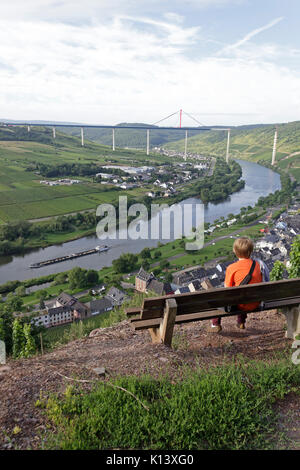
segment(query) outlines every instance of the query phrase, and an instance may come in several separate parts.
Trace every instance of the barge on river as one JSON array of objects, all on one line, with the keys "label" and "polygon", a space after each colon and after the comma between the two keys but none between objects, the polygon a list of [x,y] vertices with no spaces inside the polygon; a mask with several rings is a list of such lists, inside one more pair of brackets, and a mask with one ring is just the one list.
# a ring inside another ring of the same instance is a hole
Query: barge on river
[{"label": "barge on river", "polygon": [[105,245],[101,245],[103,246],[96,246],[95,248],[72,254],[63,256],[48,260],[43,261],[36,263],[30,264],[29,268],[38,268],[65,261],[71,260],[80,257],[96,253],[106,252],[109,248],[109,247]]}]

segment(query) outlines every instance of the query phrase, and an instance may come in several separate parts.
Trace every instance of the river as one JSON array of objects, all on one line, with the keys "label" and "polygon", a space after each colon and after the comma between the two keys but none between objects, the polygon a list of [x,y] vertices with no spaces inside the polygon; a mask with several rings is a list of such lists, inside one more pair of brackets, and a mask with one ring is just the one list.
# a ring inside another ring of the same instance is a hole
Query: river
[{"label": "river", "polygon": [[[58,245],[54,245],[43,249],[37,249],[22,255],[0,257],[0,284],[10,280],[23,280],[68,270],[76,266],[98,270],[106,266],[111,266],[112,261],[124,253],[138,253],[145,247],[156,247],[158,240],[133,240],[129,239],[125,240],[115,240],[101,241],[94,235]],[[242,160],[235,160],[241,165],[243,173],[242,176],[246,183],[244,188],[238,192],[232,195],[225,201],[217,204],[209,203],[205,208],[205,222],[212,222],[222,216],[226,217],[229,213],[238,214],[241,207],[250,205],[253,206],[261,196],[265,196],[276,191],[281,187],[279,175],[271,170],[255,163]],[[37,269],[31,269],[28,265],[44,260],[62,256],[94,247],[105,242],[110,248],[108,251],[100,254],[94,254],[72,260],[51,265]],[[200,200],[196,198],[192,198],[179,203],[182,204],[201,204]]]}]

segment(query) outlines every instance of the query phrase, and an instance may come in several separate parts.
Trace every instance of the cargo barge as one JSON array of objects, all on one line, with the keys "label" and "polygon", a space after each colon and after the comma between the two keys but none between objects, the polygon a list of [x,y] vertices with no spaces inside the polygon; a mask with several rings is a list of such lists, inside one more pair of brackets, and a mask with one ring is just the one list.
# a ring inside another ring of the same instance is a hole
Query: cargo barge
[{"label": "cargo barge", "polygon": [[56,258],[35,263],[29,265],[30,268],[38,268],[65,261],[71,260],[80,257],[92,254],[99,253],[107,251],[109,247],[105,245],[101,245],[103,246],[96,246],[95,248],[87,250]]}]

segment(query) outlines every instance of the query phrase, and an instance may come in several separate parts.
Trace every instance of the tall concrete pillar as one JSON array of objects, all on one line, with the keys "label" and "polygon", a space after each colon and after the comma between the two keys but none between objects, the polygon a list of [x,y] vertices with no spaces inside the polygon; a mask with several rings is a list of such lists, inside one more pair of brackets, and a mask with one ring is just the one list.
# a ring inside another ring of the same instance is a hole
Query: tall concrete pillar
[{"label": "tall concrete pillar", "polygon": [[184,158],[186,161],[187,157],[187,144],[188,132],[186,129],[185,134],[185,151]]},{"label": "tall concrete pillar", "polygon": [[146,151],[147,155],[149,155],[150,141],[150,132],[148,128],[147,130],[147,146]]},{"label": "tall concrete pillar", "polygon": [[112,132],[112,148],[114,152],[115,150],[115,130],[113,127]]},{"label": "tall concrete pillar", "polygon": [[56,139],[56,131],[54,126],[53,129],[53,138]]},{"label": "tall concrete pillar", "polygon": [[274,136],[273,150],[272,155],[272,165],[276,164],[275,163],[276,156],[277,144],[278,133],[278,129],[276,128]]},{"label": "tall concrete pillar", "polygon": [[84,131],[82,127],[81,130],[81,145],[84,146]]},{"label": "tall concrete pillar", "polygon": [[226,156],[226,161],[228,164],[229,160],[229,156],[230,142],[230,129],[228,129],[227,145]]}]

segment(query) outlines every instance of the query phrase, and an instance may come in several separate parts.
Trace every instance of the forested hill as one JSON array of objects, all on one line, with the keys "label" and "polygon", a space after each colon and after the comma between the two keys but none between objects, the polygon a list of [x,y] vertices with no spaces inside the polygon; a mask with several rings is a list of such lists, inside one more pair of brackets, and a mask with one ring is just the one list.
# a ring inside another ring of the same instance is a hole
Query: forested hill
[{"label": "forested hill", "polygon": [[[169,142],[178,141],[184,137],[184,131],[180,130],[176,131],[161,130],[159,127],[147,124],[139,123],[120,123],[115,126],[135,126],[137,129],[115,129],[115,143],[117,147],[137,148],[138,149],[146,147],[146,129],[138,129],[140,126],[146,126],[151,129],[150,138],[150,143],[151,147],[164,145]],[[105,145],[112,146],[112,129],[85,128],[84,130],[86,138],[95,142]],[[80,128],[66,128],[62,127],[61,131],[74,136],[80,136]],[[193,132],[194,136],[197,132]]]},{"label": "forested hill", "polygon": [[[230,154],[232,158],[241,158],[258,162],[263,160],[271,163],[275,125],[255,125],[231,127]],[[29,133],[26,127],[0,127],[0,140],[21,141],[33,141],[58,146],[79,142],[80,130],[80,123],[78,128],[71,128],[63,127],[57,128],[57,139],[53,142],[52,128],[44,128],[32,127]],[[278,125],[278,140],[276,160],[279,168],[286,169],[300,181],[300,154],[292,155],[300,151],[300,121]],[[227,132],[221,130],[204,132],[194,131],[189,131],[188,152],[209,155],[225,156],[227,141]],[[158,146],[179,151],[184,151],[184,139],[185,131],[179,129],[173,131],[163,130],[158,127],[146,124],[151,129],[150,138],[150,147]],[[141,123],[119,123],[123,126],[136,126],[137,129],[115,129],[115,143],[118,148],[146,148],[146,130],[137,128],[146,125]],[[106,129],[84,128],[86,145],[94,145],[90,141],[112,147],[112,129]]]},{"label": "forested hill", "polygon": [[[135,126],[137,129],[115,129],[115,146],[121,148],[129,148],[146,149],[146,129],[138,129],[140,126],[146,126],[151,129],[150,138],[150,146],[152,147],[165,145],[167,143],[180,140],[184,137],[184,131],[179,129],[174,131],[162,130],[157,126],[141,123],[120,123],[115,126]],[[52,135],[52,129],[49,127],[34,127],[34,121],[29,133],[26,126],[22,127],[14,127],[10,125],[6,127],[0,127],[0,140],[14,140],[35,141],[43,143],[49,143],[53,142]],[[90,128],[85,127],[84,132],[85,140],[112,147],[112,129]],[[66,136],[81,138],[80,122],[77,127],[60,127],[56,129],[56,134],[62,138],[62,133]],[[199,132],[193,131],[189,134],[195,135]],[[36,121],[36,123],[42,124],[44,121]],[[7,119],[0,122],[5,122],[9,123]],[[49,123],[45,120],[45,126]]]},{"label": "forested hill", "polygon": [[[234,158],[240,158],[250,160],[257,162],[263,160],[271,163],[275,125],[265,125],[261,126],[243,126],[231,128],[230,149],[230,156]],[[300,121],[278,125],[278,136],[276,160],[279,167],[283,169],[289,169],[290,174],[291,173],[300,181]],[[199,133],[195,136],[189,137],[188,144],[188,152],[221,156],[225,156],[227,143],[227,131],[212,131],[211,132]],[[184,139],[164,145],[164,148],[184,151]],[[290,155],[298,151],[299,155]]]},{"label": "forested hill", "polygon": [[48,127],[36,127],[32,126],[29,133],[27,127],[28,126],[6,126],[8,127],[2,126],[0,128],[0,141],[21,141],[36,142],[44,144],[55,144],[57,146],[63,145],[69,143],[74,143],[79,139],[74,139],[74,137],[63,134],[61,132],[57,132],[57,137],[54,142],[52,129]]}]

